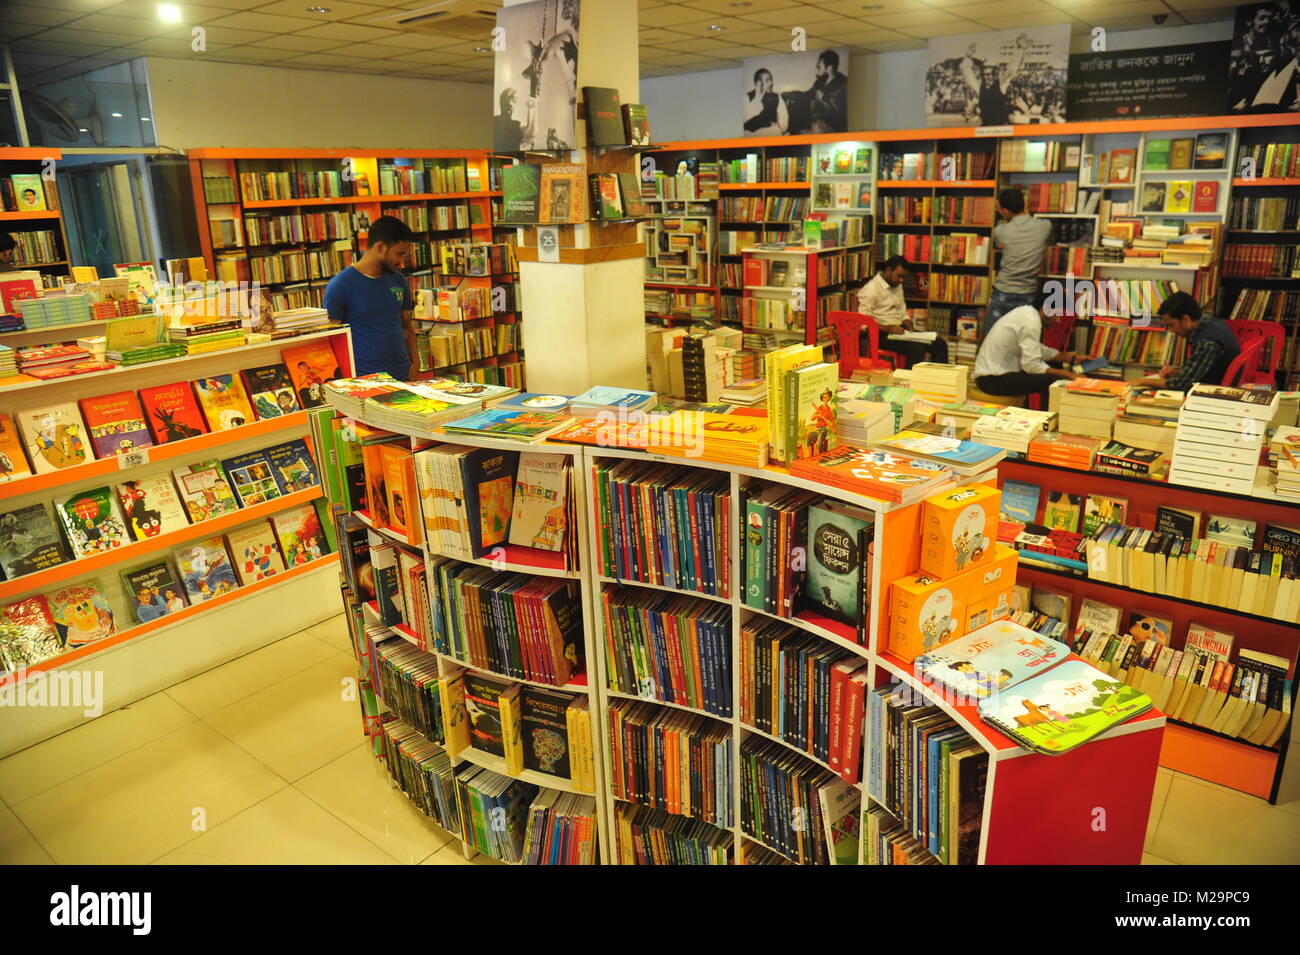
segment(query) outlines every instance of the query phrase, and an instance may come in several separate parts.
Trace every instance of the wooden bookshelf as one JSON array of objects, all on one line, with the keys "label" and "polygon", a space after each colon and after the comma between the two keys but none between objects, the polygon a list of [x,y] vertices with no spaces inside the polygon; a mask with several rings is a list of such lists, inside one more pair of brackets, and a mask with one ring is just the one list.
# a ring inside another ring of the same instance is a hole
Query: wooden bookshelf
[{"label": "wooden bookshelf", "polygon": [[[14,263],[14,270],[48,271],[65,275],[70,271],[70,248],[66,229],[61,210],[63,204],[58,192],[57,179],[49,182],[57,208],[31,211],[0,209],[0,223],[5,231],[12,233],[53,231],[56,245],[61,251],[55,260],[24,264]],[[63,157],[61,149],[42,147],[0,147],[0,177],[28,174],[43,175],[48,169],[47,160],[60,161]]]}]

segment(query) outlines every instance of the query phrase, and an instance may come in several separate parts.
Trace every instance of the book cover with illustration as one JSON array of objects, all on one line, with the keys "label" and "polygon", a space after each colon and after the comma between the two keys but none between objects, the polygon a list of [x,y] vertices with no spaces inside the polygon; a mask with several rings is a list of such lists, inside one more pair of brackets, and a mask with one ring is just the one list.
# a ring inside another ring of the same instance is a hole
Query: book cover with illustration
[{"label": "book cover with illustration", "polygon": [[241,370],[240,374],[253,409],[259,419],[278,417],[300,410],[294,383],[283,362]]},{"label": "book cover with illustration", "polygon": [[1089,495],[1084,504],[1082,528],[1085,536],[1091,536],[1108,524],[1114,523],[1123,524],[1127,513],[1128,498],[1103,495]]},{"label": "book cover with illustration", "polygon": [[466,674],[464,680],[464,700],[469,722],[469,744],[471,748],[498,756],[505,757],[499,699],[509,685],[471,672]]},{"label": "book cover with illustration", "polygon": [[474,558],[483,557],[489,549],[507,539],[512,515],[515,477],[518,468],[519,452],[488,449],[474,449],[460,458],[460,463],[465,506]]},{"label": "book cover with illustration", "polygon": [[32,475],[32,471],[29,465],[13,418],[8,413],[0,413],[0,484]]},{"label": "book cover with illustration", "polygon": [[197,398],[210,431],[228,430],[253,422],[254,415],[241,379],[232,374],[224,374],[210,377],[197,379],[193,383]]},{"label": "book cover with illustration", "polygon": [[1257,520],[1233,515],[1208,514],[1204,535],[1206,539],[1231,546],[1249,548],[1253,548],[1257,530]]},{"label": "book cover with illustration", "polygon": [[510,440],[533,441],[556,431],[570,423],[572,419],[568,414],[558,414],[537,410],[520,411],[491,409],[459,419],[445,425],[443,430],[449,433],[479,434]]},{"label": "book cover with illustration", "polygon": [[113,615],[99,579],[89,579],[72,586],[65,587],[47,595],[51,616],[55,623],[61,640],[68,649],[79,647],[111,635],[118,631]]},{"label": "book cover with illustration", "polygon": [[1153,639],[1165,646],[1169,646],[1173,627],[1173,620],[1141,611],[1134,611],[1131,615],[1127,633],[1138,641],[1143,642]]},{"label": "book cover with illustration", "polygon": [[1143,713],[1152,706],[1151,698],[1079,659],[1070,659],[1009,689],[999,692],[979,703],[980,717],[1023,747],[1039,753],[1060,754],[1073,749],[1115,726]]},{"label": "book cover with illustration", "polygon": [[172,474],[187,514],[192,524],[238,509],[240,505],[218,460],[212,459],[173,469]]},{"label": "book cover with illustration", "polygon": [[1003,520],[1024,524],[1036,523],[1037,512],[1041,495],[1041,486],[1018,481],[1007,480],[1003,482],[1000,513]]},{"label": "book cover with illustration", "polygon": [[843,445],[815,458],[794,460],[790,468],[790,474],[827,483],[841,489],[892,502],[907,502],[924,494],[947,479],[949,472],[939,466],[885,452],[865,450]]},{"label": "book cover with illustration", "polygon": [[145,623],[187,607],[184,589],[177,579],[169,561],[163,560],[132,570],[122,572],[124,590],[131,601],[131,609],[137,620]]},{"label": "book cover with illustration", "polygon": [[47,207],[45,201],[45,192],[41,176],[38,172],[33,174],[14,174],[9,177],[12,185],[13,196],[17,211],[24,212],[45,211]]},{"label": "book cover with illustration", "polygon": [[63,646],[50,611],[46,597],[37,595],[0,607],[0,671],[14,671],[57,656],[63,651]]},{"label": "book cover with illustration", "polygon": [[280,486],[273,473],[271,464],[263,450],[242,453],[222,460],[222,466],[241,507],[247,507],[283,496]]},{"label": "book cover with illustration", "polygon": [[189,525],[182,502],[168,474],[160,474],[136,480],[129,480],[117,485],[116,492],[128,530],[134,540],[142,540],[184,528]]},{"label": "book cover with illustration", "polygon": [[1066,659],[1070,651],[1065,645],[1009,620],[1002,620],[985,626],[916,658],[914,662],[915,671],[926,678],[972,698],[983,698],[1018,684]]},{"label": "book cover with illustration", "polygon": [[272,473],[282,493],[286,495],[313,487],[319,484],[319,477],[311,454],[304,439],[300,438],[265,449],[264,454],[271,467]]},{"label": "book cover with illustration", "polygon": [[305,504],[286,512],[272,516],[271,520],[286,567],[291,568],[304,564],[330,553],[330,549],[317,512],[313,504]]},{"label": "book cover with illustration", "polygon": [[192,384],[188,381],[178,381],[170,384],[139,389],[139,396],[147,424],[156,442],[160,444],[193,437],[207,433],[207,427],[200,408],[195,398]]},{"label": "book cover with illustration", "polygon": [[838,362],[809,365],[788,372],[784,393],[786,404],[787,445],[795,458],[810,458],[834,448],[839,444],[836,426],[838,403]]},{"label": "book cover with illustration", "polygon": [[191,603],[198,603],[234,590],[238,585],[222,536],[189,543],[174,552],[183,585]]},{"label": "book cover with illustration", "polygon": [[829,848],[830,863],[836,865],[857,865],[859,861],[858,855],[861,793],[857,786],[849,782],[838,780],[818,788],[818,797],[826,841]]},{"label": "book cover with illustration", "polygon": [[37,503],[0,513],[0,571],[5,579],[10,580],[64,563],[70,558],[59,530],[44,503]]},{"label": "book cover with illustration", "polygon": [[1075,532],[1079,530],[1082,513],[1082,496],[1057,490],[1049,490],[1047,502],[1045,506],[1043,524],[1049,528]]},{"label": "book cover with illustration", "polygon": [[226,535],[226,543],[241,585],[246,585],[272,576],[284,570],[285,566],[269,521],[261,521],[233,530]]},{"label": "book cover with illustration", "polygon": [[520,697],[520,705],[524,768],[554,776],[569,778],[571,774],[567,711],[572,697],[524,685]]},{"label": "book cover with illustration", "polygon": [[513,493],[512,514],[508,537],[509,543],[554,552],[564,549],[567,521],[569,470],[567,459],[564,455],[523,452],[519,458]]},{"label": "book cover with illustration", "polygon": [[328,341],[317,340],[282,350],[281,356],[295,388],[300,408],[318,407],[325,404],[324,387],[326,383],[343,377],[334,351]]},{"label": "book cover with illustration", "polygon": [[864,530],[874,529],[874,515],[862,509],[830,500],[808,507],[808,534],[807,575],[805,585],[805,603],[828,617],[855,626],[861,622],[859,616],[863,561],[859,545]]},{"label": "book cover with illustration", "polygon": [[106,486],[87,490],[55,502],[55,508],[61,519],[69,542],[77,558],[108,552],[131,541],[113,490]]},{"label": "book cover with illustration", "polygon": [[76,403],[65,403],[16,412],[16,420],[28,458],[37,474],[53,472],[85,463],[94,458],[87,445],[86,429]]}]

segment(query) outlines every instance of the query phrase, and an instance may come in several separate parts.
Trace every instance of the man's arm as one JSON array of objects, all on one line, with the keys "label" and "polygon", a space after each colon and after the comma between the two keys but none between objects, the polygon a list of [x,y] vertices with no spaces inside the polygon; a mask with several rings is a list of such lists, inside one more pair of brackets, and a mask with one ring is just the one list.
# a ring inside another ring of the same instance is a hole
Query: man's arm
[{"label": "man's arm", "polygon": [[1001,89],[1005,94],[1009,89],[1011,84],[1019,73],[1023,66],[1026,51],[1022,37],[1017,39],[1016,50],[1008,64],[1006,72],[1001,78]]},{"label": "man's arm", "polygon": [[981,85],[980,79],[976,74],[974,60],[972,55],[969,54],[961,60],[959,69],[964,80],[972,89],[978,92]]},{"label": "man's arm", "polygon": [[1041,342],[1036,324],[1021,323],[1016,330],[1018,348],[1020,353],[1020,364],[1022,371],[1032,374],[1054,373],[1047,364],[1047,360],[1054,357],[1059,353]]},{"label": "man's arm", "polygon": [[1162,386],[1172,390],[1186,391],[1206,375],[1221,353],[1222,347],[1218,342],[1206,339],[1200,339],[1193,343],[1186,362],[1182,367],[1163,378]]}]

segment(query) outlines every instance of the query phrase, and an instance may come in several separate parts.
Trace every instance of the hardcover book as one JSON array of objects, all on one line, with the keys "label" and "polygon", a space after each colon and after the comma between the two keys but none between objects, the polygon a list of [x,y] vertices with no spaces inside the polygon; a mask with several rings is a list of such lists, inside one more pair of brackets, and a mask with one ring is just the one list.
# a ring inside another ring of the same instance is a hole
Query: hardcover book
[{"label": "hardcover book", "polygon": [[113,491],[108,486],[86,490],[55,503],[56,510],[62,521],[66,535],[76,557],[80,558],[106,552],[131,542]]},{"label": "hardcover book", "polygon": [[138,621],[145,623],[187,607],[184,589],[178,581],[168,561],[164,560],[122,573],[124,589],[131,602],[132,611]]},{"label": "hardcover book", "polygon": [[1228,137],[1228,133],[1203,133],[1196,135],[1193,168],[1200,169],[1221,169],[1225,166]]},{"label": "hardcover book", "polygon": [[226,535],[226,541],[239,581],[242,586],[270,577],[284,570],[285,566],[269,522],[261,521],[239,528]]},{"label": "hardcover book", "polygon": [[252,422],[254,415],[241,379],[230,373],[198,379],[193,382],[197,398],[210,431],[228,430]]},{"label": "hardcover book", "polygon": [[503,196],[503,221],[507,223],[539,223],[540,203],[541,165],[532,163],[522,162],[501,168],[501,181]]},{"label": "hardcover book", "polygon": [[192,437],[207,433],[207,427],[189,381],[181,381],[166,385],[143,388],[139,391],[140,400],[147,424],[156,442],[160,444]]},{"label": "hardcover book", "polygon": [[282,494],[286,495],[313,487],[320,483],[318,473],[312,456],[304,439],[301,438],[267,448],[264,453],[271,466],[272,474]]},{"label": "hardcover book", "polygon": [[829,500],[808,507],[808,545],[805,602],[827,617],[855,626],[861,623],[859,598],[863,587],[862,572],[863,562],[859,547],[863,531],[874,528],[874,517],[869,511]]},{"label": "hardcover book", "polygon": [[1192,183],[1188,181],[1169,181],[1168,186],[1166,205],[1164,211],[1171,214],[1182,214],[1191,212],[1192,192]]},{"label": "hardcover book", "polygon": [[12,579],[47,569],[67,561],[69,556],[57,527],[43,503],[36,503],[14,510],[0,512],[0,571],[5,579]]},{"label": "hardcover book", "polygon": [[624,214],[628,217],[643,217],[649,215],[649,209],[642,197],[640,178],[636,173],[618,173],[619,191]]},{"label": "hardcover book", "polygon": [[14,671],[57,656],[64,650],[45,597],[37,595],[0,607],[0,671]]},{"label": "hardcover book", "polygon": [[570,744],[566,711],[573,698],[524,685],[520,697],[524,769],[566,778],[571,777]]},{"label": "hardcover book", "polygon": [[282,350],[281,356],[296,389],[299,406],[303,408],[317,407],[325,404],[324,385],[343,376],[333,349],[327,340],[317,340]]},{"label": "hardcover book", "polygon": [[240,373],[254,411],[259,419],[277,417],[295,412],[300,408],[295,392],[295,386],[284,363],[276,364],[245,369]]},{"label": "hardcover book", "polygon": [[1219,183],[1214,180],[1204,180],[1195,182],[1192,211],[1198,213],[1215,213],[1218,207],[1218,201]]},{"label": "hardcover book", "polygon": [[188,523],[182,503],[168,474],[159,474],[150,477],[122,482],[116,489],[119,503],[129,532],[134,540],[142,540],[187,527]]},{"label": "hardcover book", "polygon": [[1141,212],[1161,213],[1165,210],[1167,183],[1159,181],[1143,183],[1141,198]]},{"label": "hardcover book", "polygon": [[241,507],[247,507],[283,496],[265,452],[260,450],[247,452],[225,459],[221,463],[233,491]]},{"label": "hardcover book", "polygon": [[471,672],[466,672],[464,680],[464,700],[469,723],[469,744],[471,748],[497,756],[505,757],[499,698],[509,685]]},{"label": "hardcover book", "polygon": [[625,214],[622,204],[617,175],[613,173],[600,173],[589,175],[593,219],[612,220],[623,218]]},{"label": "hardcover book", "polygon": [[585,221],[588,217],[586,197],[586,167],[579,164],[545,164],[541,166],[539,219],[535,220],[542,223],[576,223]]},{"label": "hardcover book", "polygon": [[630,145],[646,146],[651,144],[651,131],[648,116],[648,110],[646,106],[641,104],[622,104],[622,111],[625,141]]},{"label": "hardcover book", "polygon": [[48,606],[61,640],[66,648],[71,649],[96,641],[117,632],[114,616],[98,579],[89,579],[72,586],[62,588],[48,595]]},{"label": "hardcover book", "polygon": [[27,460],[16,425],[12,417],[6,413],[0,413],[0,484],[20,478],[30,476],[32,472]]},{"label": "hardcover book", "polygon": [[914,668],[918,674],[968,697],[981,699],[1019,684],[1065,660],[1069,655],[1069,647],[1009,620],[1002,620],[985,626],[916,658]]},{"label": "hardcover book", "polygon": [[839,442],[836,426],[838,402],[838,363],[821,363],[802,367],[788,372],[784,393],[786,408],[785,422],[789,431],[786,445],[794,458],[812,458],[837,446]]},{"label": "hardcover book", "polygon": [[9,177],[13,188],[14,199],[17,211],[23,212],[46,211],[43,182],[40,174],[14,174]]},{"label": "hardcover book", "polygon": [[172,473],[179,493],[190,521],[194,523],[238,509],[240,505],[217,458],[174,469]]},{"label": "hardcover book", "polygon": [[305,504],[286,512],[272,516],[271,520],[286,567],[290,568],[304,564],[330,553],[330,549],[317,512],[313,504]]},{"label": "hardcover book", "polygon": [[1091,536],[1107,524],[1116,523],[1124,523],[1128,505],[1128,498],[1094,494],[1087,497],[1084,505],[1082,529],[1085,536]]},{"label": "hardcover book", "polygon": [[1194,144],[1193,140],[1189,138],[1179,138],[1170,143],[1168,169],[1173,170],[1192,169]]},{"label": "hardcover book", "polygon": [[238,585],[222,536],[189,543],[174,552],[182,583],[191,603],[198,603],[234,590]]},{"label": "hardcover book", "polygon": [[563,455],[522,452],[520,456],[515,480],[512,513],[509,531],[509,543],[555,552],[563,550],[567,531],[567,516],[569,473],[566,461]]},{"label": "hardcover book", "polygon": [[86,429],[76,405],[71,402],[16,412],[16,421],[23,438],[24,447],[36,473],[49,473],[82,464],[94,458],[86,445]]},{"label": "hardcover book", "polygon": [[582,93],[587,130],[587,145],[592,146],[620,145],[626,143],[618,94],[618,89],[588,86],[583,86]]},{"label": "hardcover book", "polygon": [[79,403],[97,458],[106,458],[132,451],[140,447],[152,446],[154,442],[145,422],[144,415],[139,399],[134,391],[124,391],[117,393],[82,399]]}]

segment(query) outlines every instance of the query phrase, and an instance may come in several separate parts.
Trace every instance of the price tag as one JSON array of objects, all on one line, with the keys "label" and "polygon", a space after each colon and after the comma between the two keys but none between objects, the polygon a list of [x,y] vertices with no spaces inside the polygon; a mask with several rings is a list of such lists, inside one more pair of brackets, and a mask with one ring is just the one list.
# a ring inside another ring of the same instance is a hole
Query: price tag
[{"label": "price tag", "polygon": [[990,126],[976,127],[975,134],[976,138],[993,137],[1001,137],[1014,135],[1014,127],[1010,125],[1004,125],[1000,126]]},{"label": "price tag", "polygon": [[148,448],[140,448],[134,450],[122,453],[116,456],[119,462],[119,469],[123,470],[135,468],[148,463],[149,459]]}]

